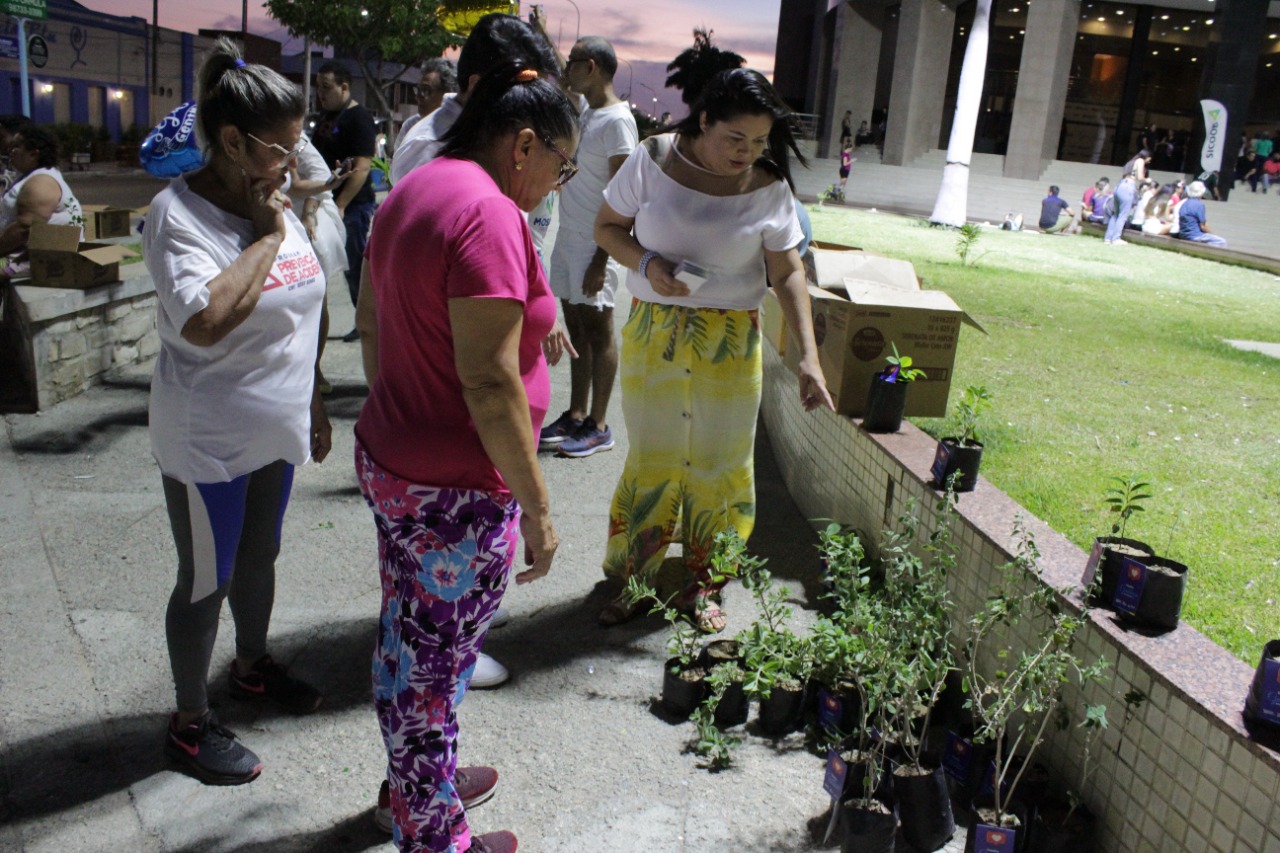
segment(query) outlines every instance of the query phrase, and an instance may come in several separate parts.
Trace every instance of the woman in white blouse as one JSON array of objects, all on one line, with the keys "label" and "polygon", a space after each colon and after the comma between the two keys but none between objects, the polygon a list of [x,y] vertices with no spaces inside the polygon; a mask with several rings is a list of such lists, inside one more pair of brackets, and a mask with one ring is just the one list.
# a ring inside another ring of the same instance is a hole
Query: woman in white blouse
[{"label": "woman in white blouse", "polygon": [[[803,163],[791,132],[791,113],[764,77],[749,69],[732,69],[713,77],[685,120],[637,148],[607,187],[594,232],[598,245],[626,267],[633,305],[622,335],[620,366],[623,409],[631,446],[612,504],[604,572],[623,584],[634,575],[652,583],[670,543],[683,543],[683,600],[703,630],[719,631],[726,627],[717,585],[709,578],[715,535],[732,527],[745,541],[754,526],[755,510],[753,467],[754,433],[762,386],[759,309],[771,283],[801,353],[799,391],[804,408],[833,407],[818,360],[803,269],[796,249],[802,239],[794,208],[788,149]],[[636,611],[621,594],[600,613],[601,624],[618,624]]]}]

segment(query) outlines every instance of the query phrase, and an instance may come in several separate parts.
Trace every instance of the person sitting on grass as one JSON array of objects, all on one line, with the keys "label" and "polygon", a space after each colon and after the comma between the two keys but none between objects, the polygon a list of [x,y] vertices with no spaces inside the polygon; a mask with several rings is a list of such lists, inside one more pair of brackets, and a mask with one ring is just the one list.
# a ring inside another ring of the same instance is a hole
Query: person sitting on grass
[{"label": "person sitting on grass", "polygon": [[1042,208],[1039,220],[1039,228],[1046,233],[1054,233],[1065,232],[1073,222],[1075,215],[1068,203],[1059,196],[1060,188],[1056,185],[1050,185],[1048,196],[1042,200]]},{"label": "person sitting on grass", "polygon": [[1205,185],[1199,181],[1194,181],[1187,188],[1187,199],[1181,203],[1178,209],[1179,230],[1177,236],[1182,239],[1198,242],[1225,249],[1228,244],[1224,238],[1211,232],[1207,224],[1205,206],[1202,199],[1206,191]]}]

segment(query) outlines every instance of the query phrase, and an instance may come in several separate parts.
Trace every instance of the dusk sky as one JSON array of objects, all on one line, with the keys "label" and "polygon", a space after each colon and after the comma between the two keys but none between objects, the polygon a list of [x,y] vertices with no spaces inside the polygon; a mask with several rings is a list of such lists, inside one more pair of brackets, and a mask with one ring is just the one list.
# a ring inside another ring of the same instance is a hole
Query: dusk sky
[{"label": "dusk sky", "polygon": [[[548,0],[543,4],[552,36],[558,38],[562,50],[567,53],[577,33],[603,36],[612,42],[620,58],[631,62],[634,73],[622,62],[615,81],[619,93],[625,95],[630,85],[631,100],[643,109],[657,96],[659,109],[682,113],[678,92],[663,89],[666,64],[692,42],[692,28],[701,25],[714,31],[713,43],[746,56],[749,65],[772,77],[780,0],[575,0],[581,12],[581,24],[573,5],[565,0]],[[201,28],[240,29],[241,12],[240,0],[159,0],[159,25],[193,32]],[[151,18],[153,0],[79,0],[89,8],[117,15]],[[260,0],[249,0],[249,31],[286,41],[287,32],[268,16]],[[531,4],[521,3],[522,15],[527,17]],[[286,52],[300,51],[300,45],[287,45]]]}]

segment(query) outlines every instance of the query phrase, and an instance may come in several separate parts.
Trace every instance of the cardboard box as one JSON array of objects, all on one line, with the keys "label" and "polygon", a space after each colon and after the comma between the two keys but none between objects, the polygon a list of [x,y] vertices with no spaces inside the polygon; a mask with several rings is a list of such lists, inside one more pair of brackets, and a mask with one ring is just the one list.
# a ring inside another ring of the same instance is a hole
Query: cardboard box
[{"label": "cardboard box", "polygon": [[129,209],[114,207],[106,205],[85,205],[81,205],[85,220],[84,231],[84,240],[89,241],[111,238],[130,236],[130,222],[133,211]]},{"label": "cardboard box", "polygon": [[785,321],[776,292],[771,287],[767,289],[761,312],[761,323],[763,335],[773,346],[780,356],[785,356],[787,347],[788,328]]},{"label": "cardboard box", "polygon": [[120,280],[119,262],[138,253],[120,245],[80,242],[80,229],[75,226],[59,226],[37,223],[32,226],[28,241],[28,249],[31,261],[31,284],[38,286],[83,289]]},{"label": "cardboard box", "polygon": [[[914,367],[924,370],[927,378],[916,380],[908,393],[906,415],[922,417],[945,417],[961,323],[966,323],[986,333],[943,292],[908,288],[899,268],[898,280],[892,284],[848,277],[840,293],[825,289],[814,295],[814,326],[821,364],[838,413],[860,418],[864,413],[872,375],[887,367],[885,360],[895,343],[901,355],[912,357]],[[917,283],[913,270],[909,275],[911,285]]]},{"label": "cardboard box", "polygon": [[812,254],[812,264],[807,272],[810,283],[819,287],[842,290],[846,278],[870,281],[905,290],[919,290],[922,284],[910,262],[872,254],[855,248],[815,242]]}]

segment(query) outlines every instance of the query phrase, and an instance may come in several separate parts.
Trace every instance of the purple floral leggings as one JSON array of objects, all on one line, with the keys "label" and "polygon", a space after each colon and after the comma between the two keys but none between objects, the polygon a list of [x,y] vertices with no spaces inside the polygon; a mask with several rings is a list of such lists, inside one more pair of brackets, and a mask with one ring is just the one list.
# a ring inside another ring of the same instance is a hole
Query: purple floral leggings
[{"label": "purple floral leggings", "polygon": [[378,536],[382,599],[378,644],[373,657],[373,689],[375,709],[386,747],[395,843],[403,853],[460,853],[471,847],[469,826],[454,783],[458,728],[455,710],[469,684],[483,639],[508,582],[518,539],[519,506],[509,494],[424,486],[405,481],[379,467],[357,441],[355,459],[361,489],[374,515]]}]

